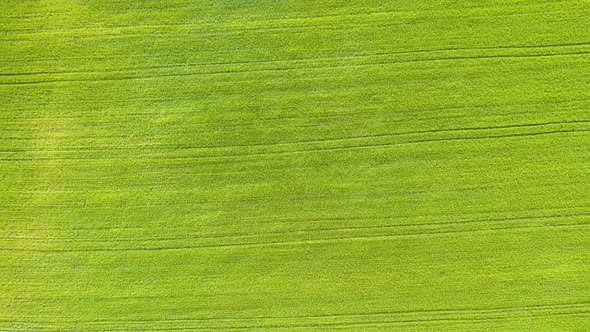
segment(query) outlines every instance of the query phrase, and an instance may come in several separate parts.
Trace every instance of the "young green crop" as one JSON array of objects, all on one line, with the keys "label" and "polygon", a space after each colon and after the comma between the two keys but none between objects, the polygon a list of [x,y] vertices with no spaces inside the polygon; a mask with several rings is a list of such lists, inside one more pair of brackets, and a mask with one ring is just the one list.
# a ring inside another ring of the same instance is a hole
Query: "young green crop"
[{"label": "young green crop", "polygon": [[0,331],[220,330],[277,331],[585,331],[590,329],[589,229],[590,172],[590,31],[587,26],[590,8],[584,1],[334,1],[195,1],[181,0],[115,1],[20,1],[0,3]]}]

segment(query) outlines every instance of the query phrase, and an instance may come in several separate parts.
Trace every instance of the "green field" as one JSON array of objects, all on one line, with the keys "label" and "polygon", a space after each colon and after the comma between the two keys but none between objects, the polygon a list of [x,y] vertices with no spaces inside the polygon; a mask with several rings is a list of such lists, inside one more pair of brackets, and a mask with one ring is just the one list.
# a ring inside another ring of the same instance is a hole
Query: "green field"
[{"label": "green field", "polygon": [[514,0],[467,1],[217,0],[2,0],[0,8],[0,331],[590,331],[590,0],[552,1]]}]

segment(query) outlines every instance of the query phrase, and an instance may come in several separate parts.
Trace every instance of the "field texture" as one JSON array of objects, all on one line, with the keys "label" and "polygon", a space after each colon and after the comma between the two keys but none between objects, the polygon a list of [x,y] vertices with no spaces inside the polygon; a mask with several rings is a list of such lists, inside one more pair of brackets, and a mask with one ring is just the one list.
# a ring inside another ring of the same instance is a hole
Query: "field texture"
[{"label": "field texture", "polygon": [[514,0],[467,1],[209,0],[4,0],[0,2],[0,331],[590,331],[590,0],[556,1]]}]

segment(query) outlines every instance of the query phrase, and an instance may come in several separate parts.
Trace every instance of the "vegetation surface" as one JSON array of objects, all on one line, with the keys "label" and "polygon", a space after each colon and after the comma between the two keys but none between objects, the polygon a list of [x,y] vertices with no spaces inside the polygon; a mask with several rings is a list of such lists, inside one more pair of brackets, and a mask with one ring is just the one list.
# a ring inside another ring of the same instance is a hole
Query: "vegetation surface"
[{"label": "vegetation surface", "polygon": [[590,2],[586,0],[556,1],[510,0],[471,1],[217,0],[5,0],[0,3],[0,331],[211,331],[590,331]]}]

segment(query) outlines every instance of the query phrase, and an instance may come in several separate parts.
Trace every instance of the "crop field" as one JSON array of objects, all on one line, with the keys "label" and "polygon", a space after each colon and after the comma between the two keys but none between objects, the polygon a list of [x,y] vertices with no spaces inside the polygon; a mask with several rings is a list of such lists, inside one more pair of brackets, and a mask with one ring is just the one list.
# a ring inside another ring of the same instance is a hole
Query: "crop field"
[{"label": "crop field", "polygon": [[590,331],[590,1],[468,0],[321,0],[1,0],[0,5],[0,331],[585,331]]}]

